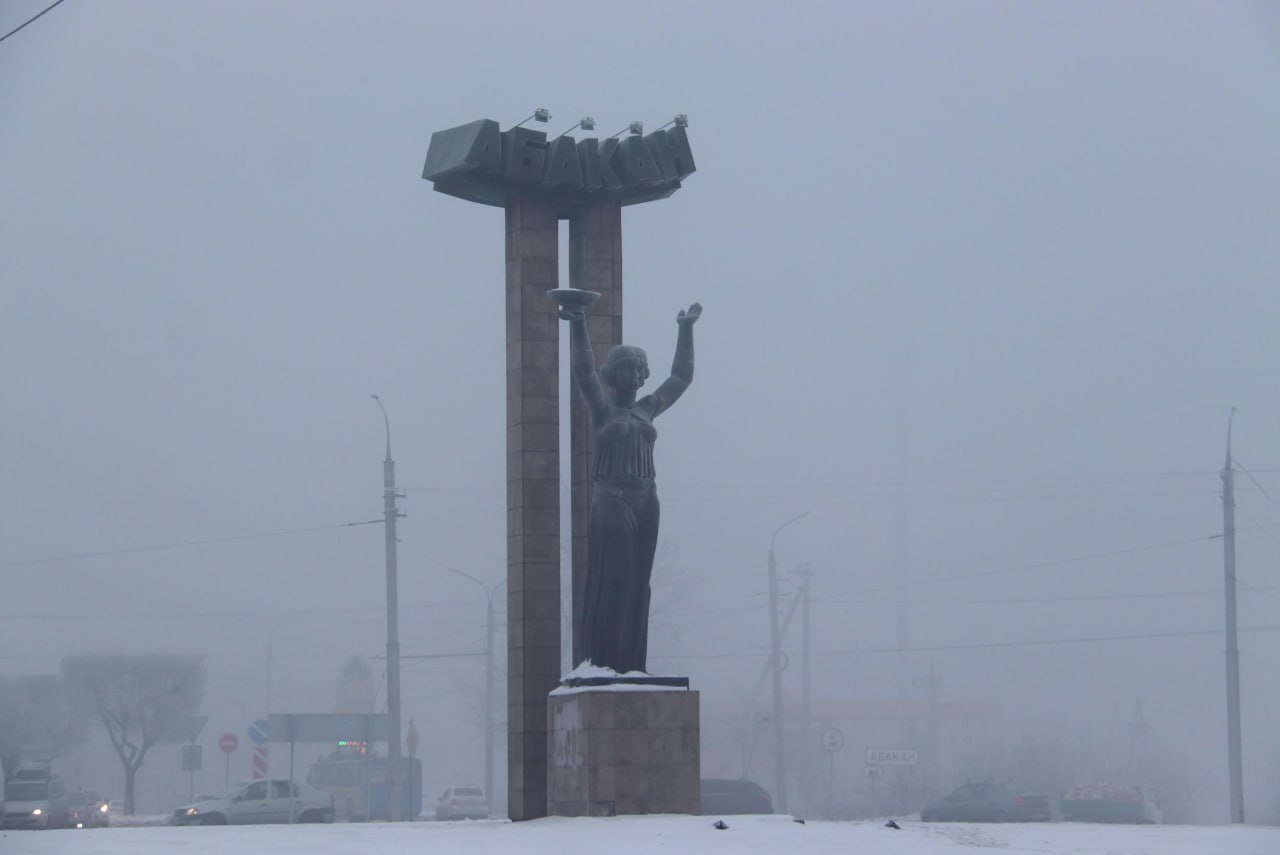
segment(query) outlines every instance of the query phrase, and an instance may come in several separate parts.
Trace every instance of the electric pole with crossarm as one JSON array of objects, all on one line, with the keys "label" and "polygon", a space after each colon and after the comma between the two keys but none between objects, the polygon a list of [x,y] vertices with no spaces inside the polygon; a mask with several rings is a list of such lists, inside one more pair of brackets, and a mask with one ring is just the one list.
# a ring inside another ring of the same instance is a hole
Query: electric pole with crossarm
[{"label": "electric pole with crossarm", "polygon": [[401,714],[400,671],[398,633],[397,550],[396,519],[405,515],[397,507],[397,500],[405,494],[396,491],[394,464],[391,453],[389,419],[385,409],[377,393],[372,396],[383,413],[386,432],[386,452],[383,466],[384,476],[384,504],[387,613],[387,695],[389,726],[388,750],[389,764],[389,820],[400,821],[403,816],[401,796],[402,777],[400,720]]}]

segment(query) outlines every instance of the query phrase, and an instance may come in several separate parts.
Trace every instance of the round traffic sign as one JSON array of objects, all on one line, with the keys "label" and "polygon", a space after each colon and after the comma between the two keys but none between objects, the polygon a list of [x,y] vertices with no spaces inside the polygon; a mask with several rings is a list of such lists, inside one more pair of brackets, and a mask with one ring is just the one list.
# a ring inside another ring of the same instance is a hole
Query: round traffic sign
[{"label": "round traffic sign", "polygon": [[225,753],[229,754],[235,751],[238,746],[238,738],[232,733],[224,733],[220,738],[218,744],[220,749]]},{"label": "round traffic sign", "polygon": [[842,732],[836,728],[828,728],[822,735],[822,744],[825,750],[833,753],[842,749],[844,745],[844,737]]},{"label": "round traffic sign", "polygon": [[269,725],[267,720],[260,719],[253,722],[249,730],[249,739],[256,745],[264,744],[268,739]]}]

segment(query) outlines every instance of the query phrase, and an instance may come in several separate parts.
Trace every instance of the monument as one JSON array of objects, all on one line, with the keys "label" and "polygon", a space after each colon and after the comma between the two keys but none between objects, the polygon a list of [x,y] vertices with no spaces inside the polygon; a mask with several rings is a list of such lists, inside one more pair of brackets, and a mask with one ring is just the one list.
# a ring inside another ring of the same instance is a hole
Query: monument
[{"label": "monument", "polygon": [[[623,137],[574,139],[566,133],[549,140],[544,132],[519,126],[502,131],[495,120],[479,120],[432,135],[423,175],[441,193],[505,209],[508,513],[508,804],[512,820],[530,819],[556,812],[691,812],[697,809],[697,694],[680,685],[653,686],[643,691],[613,692],[591,685],[561,686],[559,559],[559,366],[557,305],[547,294],[559,290],[559,220],[569,221],[569,286],[601,295],[580,323],[595,367],[622,339],[621,207],[669,197],[695,169],[683,115],[664,128],[644,135],[642,123],[632,122]],[[593,477],[588,407],[577,382],[573,383],[571,411],[573,664],[583,663]],[[678,771],[648,763],[641,777],[683,794],[680,805],[660,804],[608,772],[617,764],[634,766],[633,758],[677,757]],[[639,697],[661,692],[682,700],[641,702]],[[688,330],[690,377],[694,313],[679,330]],[[570,766],[548,771],[553,741],[557,758]],[[563,707],[559,734],[551,726],[557,703]],[[549,801],[548,782],[562,789]],[[550,117],[541,109],[529,118],[545,121]],[[654,739],[665,748],[655,753]]]},{"label": "monument", "polygon": [[677,314],[678,336],[671,374],[652,394],[636,397],[650,375],[646,352],[625,344],[613,346],[597,373],[584,307],[597,295],[589,291],[562,289],[551,292],[571,330],[570,353],[574,386],[586,405],[592,429],[592,491],[588,567],[580,631],[582,663],[550,697],[549,811],[558,815],[603,815],[698,812],[700,766],[697,692],[689,692],[687,677],[653,677],[646,672],[650,587],[660,516],[654,468],[655,419],[681,397],[692,381],[694,369],[693,327],[703,311],[698,303]]}]

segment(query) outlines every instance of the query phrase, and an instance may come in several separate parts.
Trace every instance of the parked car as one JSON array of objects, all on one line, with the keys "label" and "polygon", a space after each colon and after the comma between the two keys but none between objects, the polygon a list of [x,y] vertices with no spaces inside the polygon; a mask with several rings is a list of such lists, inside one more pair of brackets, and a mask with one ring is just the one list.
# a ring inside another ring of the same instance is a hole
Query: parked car
[{"label": "parked car", "polygon": [[180,806],[172,814],[170,823],[174,825],[207,825],[285,823],[295,822],[304,823],[332,822],[334,818],[332,800],[308,785],[278,779],[246,782],[237,785],[218,797]]},{"label": "parked car", "polygon": [[1063,819],[1070,821],[1105,822],[1153,824],[1161,822],[1163,817],[1158,800],[1153,792],[1138,786],[1127,786],[1103,783],[1093,785],[1076,787],[1063,794],[1060,801],[1060,807]]},{"label": "parked car", "polygon": [[488,803],[483,788],[463,786],[446,788],[436,802],[436,820],[479,819],[488,818],[489,812]]},{"label": "parked car", "polygon": [[61,779],[45,765],[19,766],[5,785],[4,794],[5,809],[3,823],[4,829],[41,829],[65,827],[69,802],[65,787]]},{"label": "parked car", "polygon": [[84,792],[89,811],[89,821],[85,827],[109,827],[110,813],[109,803],[96,791],[89,790]]},{"label": "parked car", "polygon": [[943,821],[990,822],[1027,821],[1049,821],[1051,817],[1049,797],[1045,795],[1022,793],[1006,782],[988,779],[968,782],[943,798],[926,805],[920,814],[924,822]]},{"label": "parked car", "polygon": [[724,779],[701,779],[700,784],[700,811],[702,815],[765,814],[774,813],[770,796],[759,784],[746,780]]}]

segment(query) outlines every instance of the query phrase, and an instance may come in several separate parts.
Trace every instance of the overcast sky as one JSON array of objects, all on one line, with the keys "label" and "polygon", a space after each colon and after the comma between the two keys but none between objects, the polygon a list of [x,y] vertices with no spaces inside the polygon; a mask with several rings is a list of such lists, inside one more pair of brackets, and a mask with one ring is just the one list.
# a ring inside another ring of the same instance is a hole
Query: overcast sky
[{"label": "overcast sky", "polygon": [[[494,585],[505,576],[502,212],[435,193],[420,176],[431,132],[485,117],[509,126],[545,105],[553,135],[590,114],[604,136],[639,118],[651,128],[685,112],[698,170],[672,198],[624,211],[625,339],[647,349],[659,380],[674,348],[677,310],[700,300],[695,385],[658,424],[657,464],[663,513],[651,665],[701,687],[708,741],[766,702],[749,700],[768,642],[766,558],[771,534],[789,518],[810,513],[778,536],[779,568],[813,567],[814,703],[831,714],[898,697],[934,656],[945,702],[994,705],[1010,730],[1071,725],[1122,734],[1140,697],[1157,738],[1182,745],[1204,779],[1205,819],[1226,819],[1220,478],[1232,405],[1238,473],[1240,612],[1247,795],[1259,809],[1279,791],[1280,507],[1280,461],[1280,288],[1280,88],[1280,6],[1265,2],[604,3],[66,2],[0,45],[0,450],[0,673],[54,672],[66,653],[165,649],[207,655],[209,732],[239,732],[267,710],[267,639],[273,649],[272,710],[328,711],[341,660],[384,649],[382,529],[343,526],[381,514],[383,422],[370,393],[386,403],[407,517],[400,525],[403,653],[478,652],[484,645],[484,594],[450,567]],[[428,786],[479,781],[481,659],[405,663],[404,716],[427,730]],[[3,0],[0,33],[45,8],[46,0]],[[738,756],[704,753],[706,769],[736,776]],[[851,737],[846,768],[856,771],[865,739]],[[1126,634],[1160,638],[1035,645]],[[788,668],[788,699],[798,699],[798,667]],[[786,648],[799,661],[798,623]]]}]

